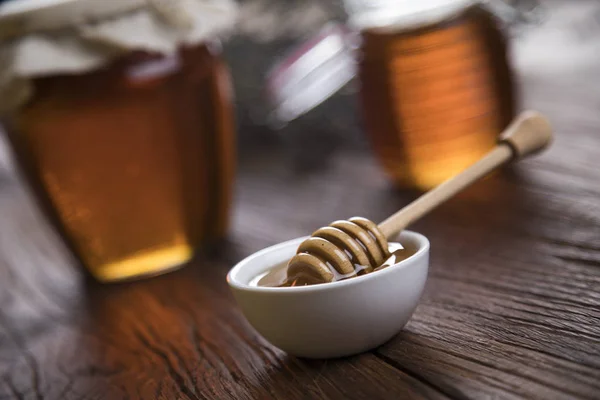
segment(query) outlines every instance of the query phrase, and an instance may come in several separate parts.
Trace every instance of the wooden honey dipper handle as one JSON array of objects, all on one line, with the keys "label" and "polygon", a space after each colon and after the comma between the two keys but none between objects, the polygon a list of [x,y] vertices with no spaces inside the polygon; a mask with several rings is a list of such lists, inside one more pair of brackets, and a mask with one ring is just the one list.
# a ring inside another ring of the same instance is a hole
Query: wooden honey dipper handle
[{"label": "wooden honey dipper handle", "polygon": [[390,239],[399,233],[412,223],[417,220],[442,203],[471,184],[485,176],[498,167],[514,159],[519,159],[544,149],[552,140],[552,129],[546,118],[536,111],[525,111],[516,118],[505,130],[501,135],[498,144],[478,161],[457,175],[447,180],[379,224],[380,229],[386,238]]}]

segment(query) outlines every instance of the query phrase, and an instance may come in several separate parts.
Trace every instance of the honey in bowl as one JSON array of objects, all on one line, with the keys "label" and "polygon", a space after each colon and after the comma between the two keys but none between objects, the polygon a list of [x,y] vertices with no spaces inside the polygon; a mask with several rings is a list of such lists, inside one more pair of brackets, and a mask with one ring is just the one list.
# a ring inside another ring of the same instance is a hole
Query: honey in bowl
[{"label": "honey in bowl", "polygon": [[[250,281],[250,286],[271,287],[288,287],[303,286],[327,283],[319,276],[310,273],[310,269],[303,269],[293,274],[288,275],[288,261],[275,266],[265,272],[258,275]],[[375,272],[396,264],[408,258],[416,253],[417,249],[411,245],[405,245],[395,242],[390,242],[388,248],[390,255],[383,263],[376,268],[371,273]],[[355,264],[355,272],[347,274],[341,274],[329,264],[328,266],[334,277],[331,282],[335,282],[348,279],[366,274],[367,267],[359,264]]]}]

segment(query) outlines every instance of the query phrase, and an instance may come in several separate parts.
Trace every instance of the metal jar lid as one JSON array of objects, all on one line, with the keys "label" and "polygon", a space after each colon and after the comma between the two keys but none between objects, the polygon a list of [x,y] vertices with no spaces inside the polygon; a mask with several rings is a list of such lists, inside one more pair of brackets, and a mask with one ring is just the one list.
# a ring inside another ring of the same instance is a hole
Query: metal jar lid
[{"label": "metal jar lid", "polygon": [[355,77],[357,69],[354,54],[357,43],[357,35],[341,24],[329,23],[322,28],[318,33],[290,51],[268,72],[266,80],[266,94],[270,109],[269,122],[275,124],[284,124],[306,113],[336,93]]},{"label": "metal jar lid", "polygon": [[404,0],[343,0],[345,7],[350,17],[349,24],[357,29],[374,29],[386,31],[394,31],[412,29],[438,23],[452,18],[471,6],[478,5],[485,8],[509,26],[517,26],[540,22],[543,18],[543,11],[538,0]]},{"label": "metal jar lid", "polygon": [[438,23],[454,16],[480,0],[361,0],[344,0],[345,8],[350,16],[349,23],[354,27],[360,29],[408,29]]}]

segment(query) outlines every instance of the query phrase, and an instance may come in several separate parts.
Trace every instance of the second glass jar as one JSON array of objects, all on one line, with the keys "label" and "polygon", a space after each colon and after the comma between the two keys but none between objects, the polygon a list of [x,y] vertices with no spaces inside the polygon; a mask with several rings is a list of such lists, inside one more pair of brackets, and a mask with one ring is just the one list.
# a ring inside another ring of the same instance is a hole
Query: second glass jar
[{"label": "second glass jar", "polygon": [[475,5],[453,10],[434,22],[412,24],[409,28],[400,24],[361,29],[362,44],[358,54],[361,103],[367,132],[377,156],[386,172],[398,185],[426,190],[435,186],[466,168],[493,147],[499,134],[516,112],[512,73],[508,65],[506,40],[494,16],[481,7]]}]

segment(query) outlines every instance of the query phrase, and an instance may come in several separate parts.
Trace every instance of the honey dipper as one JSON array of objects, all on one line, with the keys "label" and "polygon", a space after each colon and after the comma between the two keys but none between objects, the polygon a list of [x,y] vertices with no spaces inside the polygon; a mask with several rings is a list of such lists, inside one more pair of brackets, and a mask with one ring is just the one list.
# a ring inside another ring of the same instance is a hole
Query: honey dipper
[{"label": "honey dipper", "polygon": [[[527,111],[519,115],[501,134],[497,145],[480,159],[462,172],[439,185],[377,225],[366,218],[358,217],[336,221],[316,231],[300,245],[295,256],[289,262],[287,268],[287,281],[290,282],[299,277],[304,277],[317,282],[331,282],[337,276],[350,277],[355,275],[355,264],[364,266],[366,274],[379,266],[390,256],[387,240],[394,237],[408,226],[454,195],[500,166],[512,160],[519,159],[544,149],[552,140],[552,132],[550,124],[539,112]],[[336,270],[331,271],[328,264]]]}]

